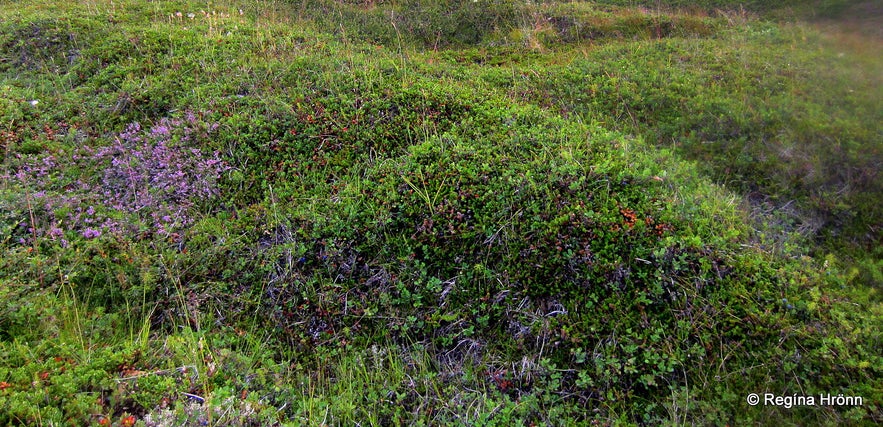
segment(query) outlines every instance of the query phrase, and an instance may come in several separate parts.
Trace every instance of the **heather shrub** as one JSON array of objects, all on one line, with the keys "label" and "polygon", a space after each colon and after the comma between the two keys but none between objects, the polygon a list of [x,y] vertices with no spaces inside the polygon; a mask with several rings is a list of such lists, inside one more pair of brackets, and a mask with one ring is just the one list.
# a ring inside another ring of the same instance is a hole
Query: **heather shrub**
[{"label": "heather shrub", "polygon": [[187,113],[183,119],[161,119],[148,130],[142,129],[140,124],[133,123],[107,146],[95,148],[85,145],[75,149],[58,148],[54,152],[17,156],[17,164],[6,178],[28,195],[13,208],[20,213],[18,243],[32,245],[39,237],[58,241],[66,247],[69,239],[77,237],[92,239],[108,234],[124,239],[138,240],[149,236],[181,238],[178,233],[193,223],[192,210],[198,203],[215,195],[219,178],[228,168],[217,153],[205,154],[198,147],[218,126],[201,124],[194,113]]},{"label": "heather shrub", "polygon": [[152,295],[156,289],[165,289],[164,295],[168,298],[174,283],[163,265],[150,255],[151,250],[174,250],[165,255],[167,259],[184,250],[186,231],[198,218],[201,205],[216,195],[218,180],[228,168],[217,153],[207,153],[200,149],[218,126],[204,123],[199,114],[186,113],[180,118],[162,118],[147,130],[135,122],[116,136],[110,144],[96,147],[86,144],[74,148],[49,140],[50,149],[33,154],[15,153],[8,163],[7,187],[2,193],[0,214],[8,225],[10,250],[31,258],[9,257],[4,268],[20,272],[19,280],[31,280],[42,283],[70,284],[78,297],[112,311],[127,307],[146,312],[160,294]]},{"label": "heather shrub", "polygon": [[111,145],[96,150],[93,159],[98,161],[102,170],[100,186],[102,204],[114,210],[132,215],[144,222],[150,232],[166,237],[192,224],[193,220],[190,212],[196,204],[217,194],[217,183],[222,173],[228,169],[217,152],[207,155],[197,148],[190,148],[191,144],[198,142],[217,129],[217,124],[201,125],[193,113],[188,113],[185,119],[162,119],[145,132],[138,123],[134,123],[118,136]]}]

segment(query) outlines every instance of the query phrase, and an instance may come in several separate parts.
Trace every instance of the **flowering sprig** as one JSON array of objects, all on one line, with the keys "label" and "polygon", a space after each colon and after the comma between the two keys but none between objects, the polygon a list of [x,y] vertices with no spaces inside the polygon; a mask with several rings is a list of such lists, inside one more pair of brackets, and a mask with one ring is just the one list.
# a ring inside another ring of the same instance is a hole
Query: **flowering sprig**
[{"label": "flowering sprig", "polygon": [[[191,114],[184,121],[164,119],[152,127],[149,132],[143,132],[139,124],[135,122],[116,138],[113,144],[96,151],[94,158],[104,165],[101,183],[101,198],[113,209],[149,218],[155,233],[166,235],[193,222],[188,212],[197,201],[214,196],[217,192],[217,182],[223,172],[229,169],[216,153],[209,156],[194,148],[186,148],[184,144],[194,138],[194,129],[186,125],[197,120]],[[172,132],[173,129],[181,129],[182,133]],[[214,124],[208,130],[217,129]]]},{"label": "flowering sprig", "polygon": [[[67,246],[69,238],[74,234],[86,239],[94,239],[106,234],[132,238],[153,234],[165,237],[174,236],[193,222],[192,211],[196,203],[217,195],[217,184],[223,172],[229,169],[217,153],[207,154],[194,146],[207,139],[217,128],[218,124],[204,124],[193,112],[187,112],[182,119],[161,119],[146,132],[138,122],[132,124],[114,138],[113,144],[95,149],[85,145],[70,153],[58,152],[49,155],[20,157],[18,167],[8,176],[4,177],[29,194],[29,205],[19,207],[37,215],[23,215],[20,225],[29,232],[19,242],[30,245],[32,238],[44,237]],[[94,171],[90,177],[78,179],[71,172]],[[34,222],[23,217],[41,218]]]}]

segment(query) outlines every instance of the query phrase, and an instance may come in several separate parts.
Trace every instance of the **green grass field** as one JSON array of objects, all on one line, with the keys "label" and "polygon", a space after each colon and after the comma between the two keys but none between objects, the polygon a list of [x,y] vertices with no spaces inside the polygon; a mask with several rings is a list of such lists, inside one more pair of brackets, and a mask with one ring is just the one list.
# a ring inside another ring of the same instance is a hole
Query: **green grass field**
[{"label": "green grass field", "polygon": [[883,66],[880,6],[863,1],[600,1],[416,0],[0,1],[0,424],[46,426],[484,425],[876,425],[883,421],[883,248]]}]

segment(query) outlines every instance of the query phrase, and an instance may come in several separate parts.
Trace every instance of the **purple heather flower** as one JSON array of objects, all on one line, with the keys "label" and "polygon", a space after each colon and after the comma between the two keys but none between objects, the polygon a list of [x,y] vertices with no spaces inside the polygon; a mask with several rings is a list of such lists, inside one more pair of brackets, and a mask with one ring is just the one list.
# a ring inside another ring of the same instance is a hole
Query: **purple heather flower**
[{"label": "purple heather flower", "polygon": [[166,136],[170,136],[171,134],[169,128],[166,126],[161,124],[152,128],[152,133],[155,135]]},{"label": "purple heather flower", "polygon": [[49,235],[54,241],[54,239],[62,236],[64,231],[60,228],[56,226],[52,226],[49,231]]},{"label": "purple heather flower", "polygon": [[90,228],[86,228],[82,233],[83,237],[87,239],[93,239],[98,237],[102,235],[101,231]]},{"label": "purple heather flower", "polygon": [[[147,131],[137,122],[129,125],[108,145],[95,148],[84,145],[67,154],[67,158],[50,155],[43,156],[11,154],[21,161],[20,166],[10,171],[3,179],[16,181],[21,185],[33,188],[33,198],[39,200],[48,227],[38,227],[37,233],[57,239],[63,236],[63,231],[54,220],[66,212],[65,228],[92,240],[106,232],[115,235],[134,232],[138,228],[137,221],[150,218],[154,233],[168,234],[190,225],[193,221],[188,212],[199,200],[217,194],[217,182],[223,172],[230,169],[220,158],[219,152],[207,153],[193,146],[219,127],[217,123],[209,124],[199,123],[203,116],[187,111],[184,119],[160,119]],[[92,182],[78,181],[59,189],[51,175],[63,173],[72,168],[89,168],[99,167],[98,181]],[[136,221],[133,226],[125,226],[105,216],[101,207],[133,216],[126,219]]]}]

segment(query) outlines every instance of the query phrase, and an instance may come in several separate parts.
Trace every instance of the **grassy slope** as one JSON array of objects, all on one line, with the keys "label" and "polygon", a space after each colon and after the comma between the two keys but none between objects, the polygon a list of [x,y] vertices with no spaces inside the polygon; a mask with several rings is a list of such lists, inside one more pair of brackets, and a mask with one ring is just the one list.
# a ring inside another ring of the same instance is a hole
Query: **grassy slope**
[{"label": "grassy slope", "polygon": [[[170,425],[201,419],[221,425],[260,423],[476,424],[621,422],[721,424],[777,419],[797,423],[872,423],[880,418],[879,254],[860,255],[880,239],[879,183],[879,62],[867,58],[860,68],[842,64],[838,43],[806,26],[765,23],[739,14],[671,13],[572,3],[520,8],[506,2],[442,5],[415,1],[390,14],[391,7],[342,6],[332,2],[284,3],[93,2],[77,3],[4,3],[0,27],[4,171],[0,210],[3,220],[0,422],[7,424],[127,422],[130,415],[144,423]],[[746,393],[766,391],[782,395],[828,393],[864,396],[863,408],[748,408]],[[219,182],[163,173],[175,162],[207,171],[214,151],[226,161]],[[149,171],[177,189],[140,192],[131,170]],[[140,163],[119,164],[94,153],[107,146]],[[851,257],[824,254],[845,247]],[[126,131],[137,120],[142,131]]]}]

